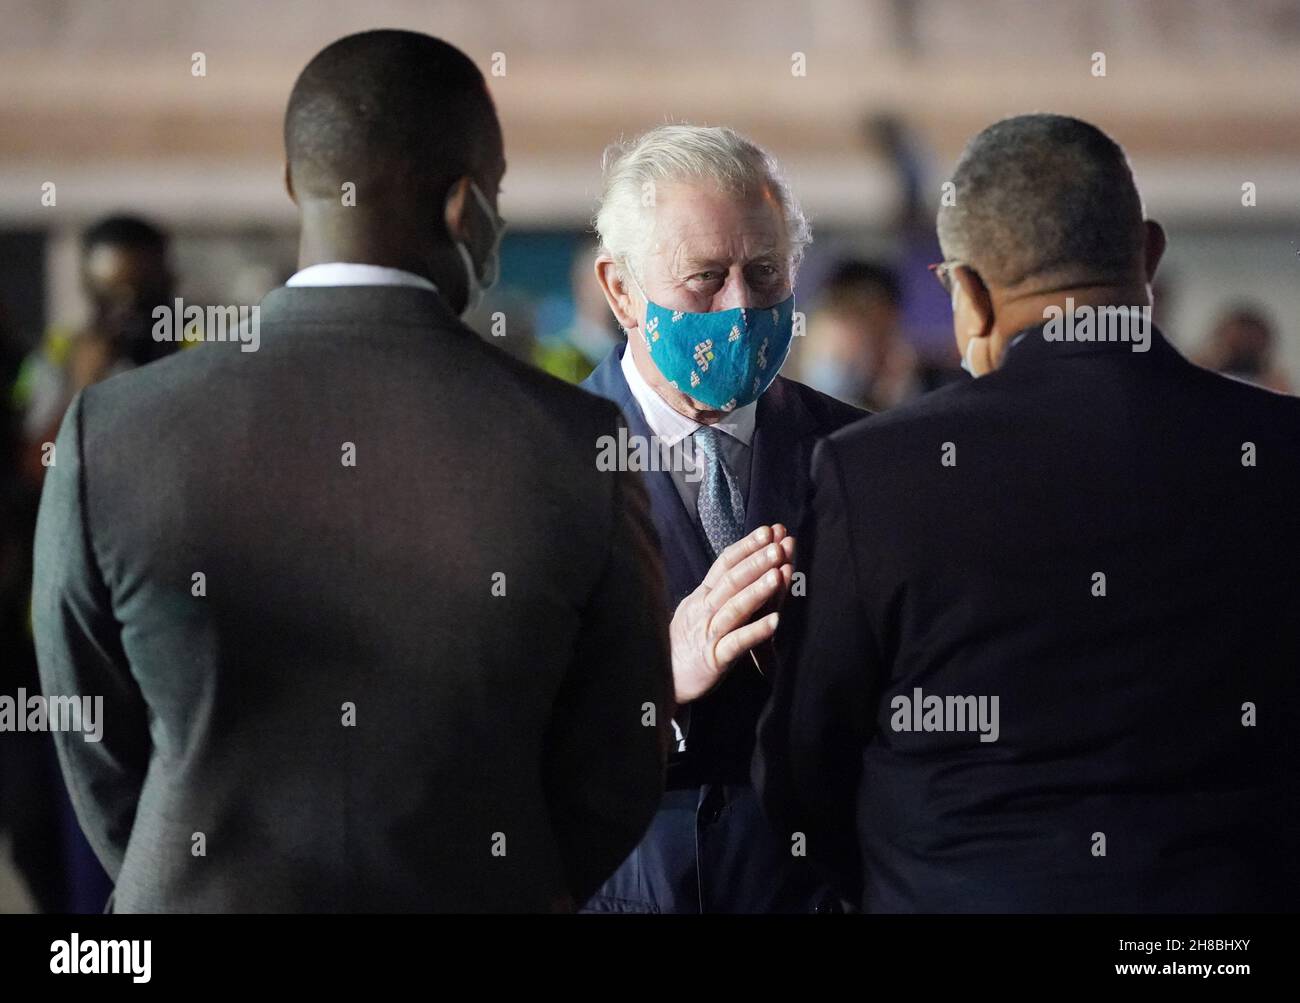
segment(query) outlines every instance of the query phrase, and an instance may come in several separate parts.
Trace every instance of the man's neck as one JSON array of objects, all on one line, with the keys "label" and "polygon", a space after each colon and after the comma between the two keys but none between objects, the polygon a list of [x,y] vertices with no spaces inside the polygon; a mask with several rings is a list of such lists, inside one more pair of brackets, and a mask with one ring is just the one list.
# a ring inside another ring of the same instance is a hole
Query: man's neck
[{"label": "man's neck", "polygon": [[300,241],[298,260],[298,270],[319,264],[340,262],[371,265],[396,269],[422,276],[437,284],[436,279],[416,256],[402,253],[393,249],[375,247],[361,242],[321,238],[304,228]]},{"label": "man's neck", "polygon": [[1002,291],[993,296],[996,322],[992,335],[995,357],[1000,361],[1008,344],[1019,332],[1042,325],[1049,319],[1049,312],[1055,308],[1064,315],[1084,307],[1095,309],[1103,307],[1142,307],[1152,305],[1149,287],[1139,280],[1111,285],[1099,284],[1084,284],[1018,294]]},{"label": "man's neck", "polygon": [[397,216],[387,213],[381,216],[352,207],[342,207],[316,200],[302,205],[298,263],[299,270],[318,264],[341,262],[372,265],[400,270],[428,279],[442,291],[463,290],[463,276],[456,272],[454,250],[439,254],[422,247],[404,225],[392,223]]}]

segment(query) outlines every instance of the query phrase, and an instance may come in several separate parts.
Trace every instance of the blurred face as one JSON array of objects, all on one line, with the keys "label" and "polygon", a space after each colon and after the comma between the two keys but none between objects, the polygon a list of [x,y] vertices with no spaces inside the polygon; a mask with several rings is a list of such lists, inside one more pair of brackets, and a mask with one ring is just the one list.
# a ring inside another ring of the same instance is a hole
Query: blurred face
[{"label": "blurred face", "polygon": [[596,258],[596,253],[586,253],[575,256],[570,277],[572,294],[579,315],[608,323],[609,315],[601,286],[592,273]]},{"label": "blurred face", "polygon": [[84,262],[83,281],[86,292],[92,303],[95,327],[103,334],[115,338],[133,336],[142,325],[146,331],[152,326],[151,312],[155,306],[168,303],[171,297],[171,277],[163,256],[154,250],[108,244],[99,244],[90,248]]},{"label": "blurred face", "polygon": [[1221,323],[1215,334],[1220,344],[1225,367],[1231,370],[1251,372],[1264,368],[1269,354],[1270,342],[1269,332],[1250,320],[1238,317],[1231,317]]},{"label": "blurred face", "polygon": [[869,370],[874,371],[881,367],[897,336],[899,320],[899,312],[896,306],[884,295],[873,292],[865,292],[851,298],[838,313],[839,322],[850,325],[853,339]]}]

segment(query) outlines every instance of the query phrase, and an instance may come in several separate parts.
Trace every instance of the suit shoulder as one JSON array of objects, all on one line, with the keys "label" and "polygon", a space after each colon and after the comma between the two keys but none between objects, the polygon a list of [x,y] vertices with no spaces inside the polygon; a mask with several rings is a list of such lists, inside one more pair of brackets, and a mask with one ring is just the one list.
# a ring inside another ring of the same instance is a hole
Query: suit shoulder
[{"label": "suit shoulder", "polygon": [[204,346],[177,351],[166,357],[115,375],[87,387],[83,393],[83,408],[92,406],[96,413],[114,417],[135,413],[152,414],[160,402],[167,399],[183,400],[210,376],[220,350]]},{"label": "suit shoulder", "polygon": [[[943,423],[957,416],[979,410],[989,404],[989,395],[979,393],[972,380],[945,385],[885,411],[864,415],[864,419],[842,428],[830,436],[837,446],[851,446],[907,434],[931,423]],[[986,385],[978,390],[992,389]]]},{"label": "suit shoulder", "polygon": [[1231,399],[1235,408],[1252,409],[1277,416],[1283,420],[1300,420],[1300,397],[1266,388],[1198,366],[1189,362],[1190,366],[1206,388]]},{"label": "suit shoulder", "polygon": [[870,416],[869,412],[825,394],[807,385],[791,379],[781,378],[779,382],[783,390],[797,399],[812,418],[816,433],[821,436],[829,435],[839,429]]},{"label": "suit shoulder", "polygon": [[588,431],[594,426],[604,431],[614,426],[619,419],[619,409],[610,401],[581,387],[571,384],[509,354],[488,342],[475,336],[478,349],[492,366],[498,367],[516,390],[561,422],[573,425],[575,431]]}]

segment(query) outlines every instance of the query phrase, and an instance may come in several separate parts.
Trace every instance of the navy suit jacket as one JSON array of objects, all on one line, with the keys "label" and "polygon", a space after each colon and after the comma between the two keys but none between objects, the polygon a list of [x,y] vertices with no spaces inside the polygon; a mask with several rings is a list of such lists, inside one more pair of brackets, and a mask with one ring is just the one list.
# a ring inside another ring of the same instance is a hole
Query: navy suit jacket
[{"label": "navy suit jacket", "polygon": [[[807,601],[781,629],[797,656],[784,662],[760,728],[755,777],[770,817],[807,834],[808,859],[825,864],[866,912],[1161,912],[1294,911],[1300,899],[1297,862],[1300,666],[1300,401],[1197,369],[1154,330],[1149,352],[1135,354],[1126,343],[1047,342],[1036,328],[1009,349],[998,371],[927,395],[830,436],[818,449],[808,525],[802,526],[798,563],[807,573]],[[966,696],[998,708],[996,740],[986,741],[955,711]],[[954,709],[917,729],[916,707],[936,698]]]},{"label": "navy suit jacket", "polygon": [[[748,660],[741,660],[712,692],[693,703],[686,751],[670,758],[665,799],[642,843],[586,907],[593,911],[648,912],[807,912],[830,907],[836,899],[806,863],[791,853],[791,838],[775,834],[763,818],[748,775],[758,717],[771,685]],[[745,531],[778,521],[795,531],[808,493],[811,456],[818,439],[864,416],[863,412],[796,382],[778,377],[757,403]],[[642,472],[664,560],[668,614],[704,580],[713,559],[695,514],[687,510],[668,472]],[[653,436],[622,373],[623,346],[616,347],[581,386],[619,405],[631,435]]]}]

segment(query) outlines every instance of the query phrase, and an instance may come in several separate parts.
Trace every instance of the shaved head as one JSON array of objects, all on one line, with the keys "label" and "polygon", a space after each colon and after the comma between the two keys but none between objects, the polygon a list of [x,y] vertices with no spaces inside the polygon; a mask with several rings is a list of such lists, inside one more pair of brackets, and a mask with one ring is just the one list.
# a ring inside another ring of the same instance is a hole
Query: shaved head
[{"label": "shaved head", "polygon": [[293,189],[300,197],[338,199],[342,184],[352,182],[360,189],[390,183],[418,186],[436,197],[442,195],[459,176],[485,174],[501,156],[501,135],[495,111],[481,72],[463,52],[433,37],[411,31],[377,30],[348,36],[331,44],[312,59],[294,84],[285,118],[284,139]]},{"label": "shaved head", "polygon": [[1115,282],[1129,275],[1140,263],[1144,241],[1143,209],[1124,151],[1100,130],[1081,120],[1061,115],[1035,114],[1004,119],[979,133],[965,148],[952,177],[955,204],[941,207],[938,218],[938,235],[945,259],[966,263],[988,281],[1002,287],[1067,282]]}]

